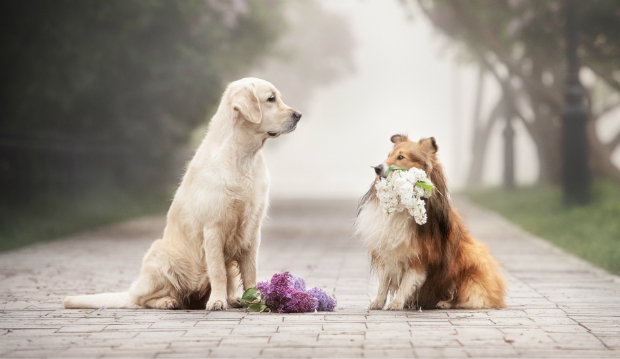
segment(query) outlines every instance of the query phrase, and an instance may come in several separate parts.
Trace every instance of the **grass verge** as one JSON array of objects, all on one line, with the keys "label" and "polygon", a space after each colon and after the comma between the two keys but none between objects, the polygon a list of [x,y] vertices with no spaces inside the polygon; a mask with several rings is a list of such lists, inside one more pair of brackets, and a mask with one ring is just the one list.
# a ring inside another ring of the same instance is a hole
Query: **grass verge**
[{"label": "grass verge", "polygon": [[48,195],[35,198],[28,202],[16,206],[0,205],[0,251],[9,250],[39,242],[51,240],[79,232],[137,217],[165,212],[170,203],[170,194],[161,192],[137,193],[130,193],[109,189],[71,198],[64,196]]},{"label": "grass verge", "polygon": [[529,232],[548,240],[561,247],[567,251],[587,260],[615,274],[620,276],[620,183],[604,180],[599,180],[594,184],[592,204],[582,207],[565,208],[562,204],[562,195],[560,187],[544,186],[522,188],[512,191],[497,189],[491,189],[465,193],[475,202],[497,212]]}]

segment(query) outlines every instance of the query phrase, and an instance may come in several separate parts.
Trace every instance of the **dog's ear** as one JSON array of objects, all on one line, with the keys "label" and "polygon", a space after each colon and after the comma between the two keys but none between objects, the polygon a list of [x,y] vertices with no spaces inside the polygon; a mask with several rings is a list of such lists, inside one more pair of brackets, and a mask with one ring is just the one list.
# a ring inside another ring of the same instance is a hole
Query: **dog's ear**
[{"label": "dog's ear", "polygon": [[390,139],[392,143],[397,144],[404,141],[407,141],[408,139],[407,135],[401,134],[394,134]]},{"label": "dog's ear", "polygon": [[232,94],[232,106],[237,115],[248,121],[255,123],[260,123],[262,118],[262,114],[258,97],[257,96],[254,87],[247,84]]},{"label": "dog's ear", "polygon": [[437,147],[436,141],[434,137],[429,137],[431,138],[420,139],[419,143],[425,150],[431,153],[436,153],[438,150],[438,145]]}]

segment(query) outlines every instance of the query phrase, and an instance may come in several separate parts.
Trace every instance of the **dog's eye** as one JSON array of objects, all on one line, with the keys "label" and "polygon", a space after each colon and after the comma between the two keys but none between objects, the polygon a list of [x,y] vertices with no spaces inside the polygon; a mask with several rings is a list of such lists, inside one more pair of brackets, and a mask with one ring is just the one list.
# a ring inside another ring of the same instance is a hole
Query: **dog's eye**
[{"label": "dog's eye", "polygon": [[400,155],[399,155],[397,159],[400,160],[404,159],[404,156]]},{"label": "dog's eye", "polygon": [[275,95],[272,95],[272,96],[268,98],[268,102],[275,102],[276,100],[276,99]]}]

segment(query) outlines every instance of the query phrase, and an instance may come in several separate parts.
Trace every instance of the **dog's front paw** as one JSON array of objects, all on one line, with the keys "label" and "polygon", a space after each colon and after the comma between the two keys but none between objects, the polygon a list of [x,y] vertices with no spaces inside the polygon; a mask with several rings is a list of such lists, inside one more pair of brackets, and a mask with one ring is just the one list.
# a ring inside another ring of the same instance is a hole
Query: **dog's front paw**
[{"label": "dog's front paw", "polygon": [[242,307],[241,302],[241,298],[239,297],[236,297],[232,298],[228,298],[227,301],[228,305],[233,308],[240,308]]},{"label": "dog's front paw", "polygon": [[382,310],[385,304],[385,301],[380,301],[376,300],[372,302],[369,307],[370,310]]},{"label": "dog's front paw", "polygon": [[211,311],[217,311],[226,310],[227,308],[227,304],[225,301],[219,300],[211,300],[207,302],[206,306],[206,310]]},{"label": "dog's front paw", "polygon": [[400,300],[393,300],[388,306],[388,310],[403,310],[404,308],[404,302]]},{"label": "dog's front paw", "polygon": [[439,309],[450,309],[452,306],[450,302],[448,301],[441,301],[437,303],[436,308]]}]

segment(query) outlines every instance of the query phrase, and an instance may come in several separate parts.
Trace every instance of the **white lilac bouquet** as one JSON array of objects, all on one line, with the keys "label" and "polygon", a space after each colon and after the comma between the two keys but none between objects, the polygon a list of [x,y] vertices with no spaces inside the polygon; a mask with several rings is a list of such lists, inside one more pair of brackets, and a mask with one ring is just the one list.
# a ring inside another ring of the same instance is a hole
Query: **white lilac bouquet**
[{"label": "white lilac bouquet", "polygon": [[413,216],[417,224],[423,225],[427,222],[427,218],[424,198],[430,198],[436,188],[426,175],[425,171],[414,167],[409,170],[405,167],[393,165],[388,168],[386,178],[381,178],[376,182],[375,187],[381,204],[388,215],[406,210]]}]

